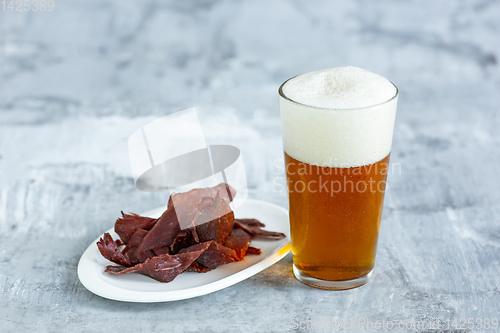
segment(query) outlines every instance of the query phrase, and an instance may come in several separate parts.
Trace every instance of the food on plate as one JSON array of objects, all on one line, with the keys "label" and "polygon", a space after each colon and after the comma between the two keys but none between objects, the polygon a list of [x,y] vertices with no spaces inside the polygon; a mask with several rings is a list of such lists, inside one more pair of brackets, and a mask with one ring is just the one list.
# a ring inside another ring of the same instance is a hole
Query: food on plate
[{"label": "food on plate", "polygon": [[246,255],[260,255],[260,249],[250,246],[252,238],[261,238],[274,240],[284,238],[283,233],[264,230],[265,225],[256,219],[235,219],[229,204],[236,195],[236,191],[229,185],[222,183],[214,187],[198,189],[183,193],[171,194],[166,210],[159,218],[155,219],[134,214],[124,214],[115,222],[115,231],[121,239],[114,240],[107,232],[97,243],[98,248],[103,257],[121,266],[107,266],[105,272],[118,275],[132,273],[143,274],[161,282],[170,282],[183,272],[195,272],[204,273],[226,264],[243,260]]}]

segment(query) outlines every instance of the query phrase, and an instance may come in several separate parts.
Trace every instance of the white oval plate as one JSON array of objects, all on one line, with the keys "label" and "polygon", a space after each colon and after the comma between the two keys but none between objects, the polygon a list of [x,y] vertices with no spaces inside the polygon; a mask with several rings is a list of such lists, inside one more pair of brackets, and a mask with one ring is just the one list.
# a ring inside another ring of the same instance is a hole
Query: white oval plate
[{"label": "white oval plate", "polygon": [[[105,298],[121,301],[136,302],[158,302],[173,301],[191,298],[211,293],[233,285],[250,277],[269,267],[287,255],[291,249],[289,228],[288,211],[281,207],[264,201],[247,199],[242,205],[234,210],[235,218],[256,218],[266,225],[265,229],[284,233],[287,237],[280,240],[252,240],[251,246],[261,248],[261,255],[247,255],[243,261],[228,264],[206,273],[184,272],[169,283],[161,283],[143,275],[138,274],[114,275],[104,272],[106,266],[115,264],[102,257],[96,245],[98,238],[91,244],[83,254],[78,265],[78,275],[81,282],[90,292]],[[161,207],[147,212],[141,215],[157,218],[162,214],[165,208]],[[108,232],[114,239],[119,238],[112,228]]]}]

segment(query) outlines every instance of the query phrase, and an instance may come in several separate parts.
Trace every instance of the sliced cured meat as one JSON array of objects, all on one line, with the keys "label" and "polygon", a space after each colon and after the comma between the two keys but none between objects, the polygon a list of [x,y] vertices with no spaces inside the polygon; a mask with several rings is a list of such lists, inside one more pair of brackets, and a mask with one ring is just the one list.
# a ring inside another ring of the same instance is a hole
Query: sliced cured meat
[{"label": "sliced cured meat", "polygon": [[169,254],[170,253],[169,248],[169,246],[163,246],[165,247],[161,247],[153,249],[153,251],[156,256],[165,254]]},{"label": "sliced cured meat", "polygon": [[192,272],[205,273],[207,272],[211,270],[207,268],[198,264],[195,260],[185,271],[186,272]]},{"label": "sliced cured meat", "polygon": [[[122,251],[123,254],[127,254],[126,253],[131,251],[135,248],[137,248],[144,238],[148,232],[147,230],[142,229],[138,229],[132,236],[129,241],[125,248]],[[115,241],[118,242],[119,240]]]},{"label": "sliced cured meat", "polygon": [[256,219],[250,218],[247,218],[243,219],[235,219],[235,222],[239,222],[240,223],[251,226],[257,226],[263,228],[265,227],[265,224]]},{"label": "sliced cured meat", "polygon": [[150,256],[147,253],[148,251],[163,247],[170,246],[177,235],[181,231],[173,208],[168,208],[162,215],[150,231],[149,231],[140,244],[138,250],[138,258],[141,263]]},{"label": "sliced cured meat", "polygon": [[154,257],[132,267],[127,268],[122,266],[108,266],[105,271],[112,274],[118,274],[139,273],[150,277],[161,282],[169,282],[173,280],[181,273],[185,270],[205,251],[200,250],[198,251],[192,251],[188,253],[173,255],[169,255],[167,254]]},{"label": "sliced cured meat", "polygon": [[131,237],[129,242],[125,248],[123,249],[122,253],[129,259],[130,263],[134,264],[139,262],[138,257],[138,249],[140,244],[146,235],[147,235],[148,231],[143,229],[138,229]]},{"label": "sliced cured meat", "polygon": [[[235,219],[229,204],[237,193],[229,186],[222,183],[212,188],[198,189],[183,193],[173,194],[170,198],[167,209],[160,218],[154,219],[133,214],[124,214],[116,221],[115,230],[121,238],[114,241],[107,232],[97,243],[102,256],[122,266],[107,266],[106,273],[117,274],[140,273],[162,282],[168,282],[184,271],[197,272],[206,272],[231,262],[243,260],[245,255],[260,254],[260,249],[250,246],[251,239],[257,236],[274,239],[284,238],[285,234],[263,230],[266,225],[255,219]],[[127,245],[121,252],[120,245]]]},{"label": "sliced cured meat", "polygon": [[206,242],[194,245],[188,248],[183,249],[178,253],[189,253],[193,251],[205,250],[203,252],[197,259],[197,263],[205,267],[210,269],[214,269],[222,265],[224,265],[234,261],[238,261],[238,257],[235,251],[217,243],[213,241],[208,241],[210,242]]},{"label": "sliced cured meat", "polygon": [[127,244],[134,233],[139,229],[149,230],[153,227],[156,222],[156,219],[145,217],[135,214],[124,214],[122,210],[122,217],[118,219],[115,223],[115,231],[123,242],[125,244]]},{"label": "sliced cured meat", "polygon": [[251,239],[251,235],[242,229],[233,229],[229,235],[224,245],[226,247],[234,250],[239,260],[242,260],[246,253],[250,245]]},{"label": "sliced cured meat", "polygon": [[[185,193],[173,194],[170,201],[167,209],[164,213],[155,223],[141,243],[138,249],[137,256],[140,262],[151,257],[150,250],[167,253],[166,247],[172,245],[177,238],[175,246],[171,248],[172,253],[177,253],[181,247],[186,247],[194,243],[214,240],[223,243],[227,237],[232,228],[234,219],[234,214],[229,206],[228,202],[217,194],[224,190],[234,196],[236,192],[229,186],[223,183],[213,188],[191,190]],[[191,216],[193,214],[192,226],[198,226],[190,228],[191,238],[188,234],[178,235],[181,231],[178,212],[185,212],[189,209],[193,209]],[[213,194],[216,198],[200,198],[200,195]],[[171,202],[173,198],[177,198],[174,206]]]},{"label": "sliced cured meat", "polygon": [[109,234],[110,233],[104,233],[104,239],[100,238],[97,244],[99,250],[102,255],[107,259],[120,265],[125,266],[131,266],[130,260],[123,255],[118,246]]},{"label": "sliced cured meat", "polygon": [[186,229],[195,226],[193,222],[198,213],[198,205],[204,197],[210,197],[215,198],[217,195],[228,203],[231,202],[236,194],[236,191],[230,186],[224,183],[219,184],[219,185],[209,188],[194,189],[183,193],[175,193],[171,195],[168,204],[168,208],[173,207],[175,208],[181,229]]},{"label": "sliced cured meat", "polygon": [[231,209],[228,202],[216,194],[215,198],[210,197],[206,197],[201,200],[198,206],[198,213],[194,220],[195,229],[195,233],[193,234],[195,241],[200,242],[214,241],[220,244],[224,244],[233,227],[234,221],[234,214]]},{"label": "sliced cured meat", "polygon": [[155,257],[155,252],[154,254],[153,250],[149,250],[140,252],[139,251],[138,249],[137,255],[137,259],[138,263],[140,263],[144,262],[148,259]]},{"label": "sliced cured meat", "polygon": [[170,253],[172,254],[176,254],[180,249],[185,248],[195,244],[196,243],[194,239],[193,234],[189,231],[185,230],[181,230],[174,240],[172,244],[170,246]]},{"label": "sliced cured meat", "polygon": [[173,193],[169,199],[168,207],[179,204],[182,206],[182,211],[179,211],[179,213],[191,214],[196,215],[192,212],[196,210],[197,204],[205,197],[215,197],[218,193],[221,198],[227,198],[230,203],[233,200],[236,194],[236,190],[230,186],[224,183],[221,183],[213,187],[207,188],[194,189],[187,192],[177,193]]},{"label": "sliced cured meat", "polygon": [[252,235],[252,237],[259,237],[273,239],[280,239],[286,237],[285,234],[278,232],[269,231],[261,229],[261,227],[254,225],[245,223],[245,221],[240,220],[236,220],[234,224],[235,227],[240,228]]},{"label": "sliced cured meat", "polygon": [[261,250],[258,248],[257,248],[250,246],[250,248],[249,246],[245,255],[259,255],[261,254]]},{"label": "sliced cured meat", "polygon": [[197,260],[198,263],[210,269],[214,269],[222,265],[230,263],[234,261],[238,261],[238,257],[235,251],[217,243],[211,241],[211,245],[207,250],[203,252]]}]

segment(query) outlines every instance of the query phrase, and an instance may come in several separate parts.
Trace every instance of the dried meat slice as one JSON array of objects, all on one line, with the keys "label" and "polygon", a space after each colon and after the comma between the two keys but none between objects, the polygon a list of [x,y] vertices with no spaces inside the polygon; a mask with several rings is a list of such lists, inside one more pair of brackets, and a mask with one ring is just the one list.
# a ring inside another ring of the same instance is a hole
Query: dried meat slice
[{"label": "dried meat slice", "polygon": [[184,271],[187,272],[192,272],[205,273],[211,270],[199,264],[195,261]]},{"label": "dried meat slice", "polygon": [[138,263],[141,263],[156,256],[153,250],[146,250],[148,251],[139,252],[138,250],[137,259]]},{"label": "dried meat slice", "polygon": [[107,259],[123,266],[131,266],[130,260],[123,255],[118,246],[109,234],[110,233],[104,233],[104,239],[101,237],[97,243],[98,248],[101,254]]},{"label": "dried meat slice", "polygon": [[[128,243],[132,237],[129,232],[135,232],[140,229],[149,230],[140,243],[131,254],[133,262],[142,262],[157,255],[171,253],[177,253],[181,246],[186,247],[194,243],[215,240],[223,244],[233,225],[234,215],[229,206],[228,202],[221,198],[218,194],[223,190],[235,195],[235,190],[223,183],[211,188],[194,190],[184,193],[174,194],[177,198],[175,208],[171,203],[159,219],[145,218],[135,214],[131,215],[123,214],[123,218],[119,219],[115,225],[115,229],[120,235],[123,241]],[[190,228],[191,237],[186,236],[183,240],[179,236],[180,228],[177,211],[185,211],[190,207],[195,207],[194,212],[193,225],[204,224],[198,228]],[[216,198],[199,198],[203,194],[214,194]],[[168,249],[176,239],[181,243],[172,248]],[[201,236],[198,236],[198,230]]]},{"label": "dried meat slice", "polygon": [[134,233],[139,229],[149,230],[153,227],[156,222],[156,219],[145,217],[135,214],[125,214],[122,212],[122,218],[117,219],[115,223],[115,231],[123,242],[125,244],[127,244]]},{"label": "dried meat slice", "polygon": [[193,234],[189,231],[185,230],[181,230],[174,240],[172,244],[170,246],[170,252],[171,254],[175,254],[183,248],[185,248],[195,244],[196,243],[194,239]]},{"label": "dried meat slice", "polygon": [[256,219],[250,218],[245,218],[243,219],[235,219],[235,222],[237,222],[251,226],[257,226],[263,228],[265,227],[265,224]]},{"label": "dried meat slice", "polygon": [[241,228],[253,236],[251,237],[259,237],[271,239],[281,239],[286,237],[285,234],[278,232],[269,231],[261,229],[261,227],[254,225],[248,224],[240,220],[236,220],[234,224],[235,228]]},{"label": "dried meat slice", "polygon": [[154,257],[132,267],[127,268],[122,266],[108,266],[105,271],[109,273],[118,275],[132,273],[137,273],[142,274],[164,283],[169,282],[173,280],[190,266],[206,249],[202,249],[197,251],[192,251],[188,253],[173,255],[169,255],[167,254]]},{"label": "dried meat slice", "polygon": [[239,260],[237,255],[235,251],[217,243],[213,241],[201,243],[192,246],[188,248],[183,249],[178,253],[189,253],[193,251],[198,251],[202,249],[205,249],[203,253],[196,259],[197,263],[205,267],[210,269],[214,269],[222,265]]},{"label": "dried meat slice", "polygon": [[250,246],[247,250],[245,256],[250,255],[259,255],[261,254],[261,250],[258,248],[257,248]]},{"label": "dried meat slice", "polygon": [[224,245],[226,247],[234,250],[239,260],[242,260],[246,253],[250,245],[251,239],[251,235],[242,229],[233,229],[229,235]]},{"label": "dried meat slice", "polygon": [[210,197],[214,198],[218,196],[223,199],[228,203],[232,201],[236,194],[236,191],[230,186],[224,183],[219,184],[219,185],[209,188],[194,189],[187,192],[171,194],[168,204],[168,208],[175,207],[175,208],[181,229],[186,229],[197,225],[192,223],[198,214],[199,207],[198,206],[204,197]]},{"label": "dried meat slice", "polygon": [[129,259],[130,263],[135,264],[139,262],[138,257],[138,249],[140,244],[146,235],[147,235],[148,231],[143,229],[138,229],[131,237],[129,242],[125,248],[123,249],[122,253]]},{"label": "dried meat slice", "polygon": [[153,251],[156,256],[165,254],[169,254],[170,253],[169,248],[169,246],[162,246],[164,247],[154,248]]},{"label": "dried meat slice", "polygon": [[210,197],[206,197],[201,200],[198,206],[198,213],[193,223],[196,227],[194,228],[195,232],[193,235],[196,242],[201,242],[214,241],[223,245],[234,226],[234,214],[231,209],[228,202],[216,194],[215,198]]},{"label": "dried meat slice", "polygon": [[178,213],[190,213],[196,210],[196,207],[203,197],[214,197],[218,194],[223,198],[228,198],[230,202],[233,200],[236,194],[236,190],[229,185],[225,183],[221,183],[213,187],[193,189],[187,192],[177,193],[173,193],[169,199],[168,208],[173,205],[181,204],[184,210]]},{"label": "dried meat slice", "polygon": [[177,235],[181,231],[176,216],[174,208],[168,208],[162,215],[151,230],[149,231],[140,244],[138,250],[138,258],[140,262],[144,262],[147,258],[151,257],[152,250],[170,246]]}]

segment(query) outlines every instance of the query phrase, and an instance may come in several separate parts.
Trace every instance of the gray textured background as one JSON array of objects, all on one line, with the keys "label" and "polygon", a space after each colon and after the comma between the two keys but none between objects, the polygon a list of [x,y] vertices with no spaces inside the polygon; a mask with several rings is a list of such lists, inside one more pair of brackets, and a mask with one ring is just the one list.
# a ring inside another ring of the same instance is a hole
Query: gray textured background
[{"label": "gray textured background", "polygon": [[[500,3],[496,1],[342,1],[161,1],[55,0],[54,12],[0,12],[0,331],[81,332],[121,331],[248,332],[292,331],[291,320],[362,319],[400,321],[500,317],[500,191],[498,175],[500,136],[500,70]],[[135,304],[110,301],[91,294],[79,282],[75,271],[79,258],[90,242],[112,225],[120,210],[141,212],[164,204],[166,195],[142,193],[135,189],[128,164],[127,137],[137,128],[161,116],[196,105],[209,143],[230,143],[242,149],[252,196],[286,206],[286,194],[279,190],[282,179],[279,168],[282,158],[277,89],[284,80],[302,72],[343,65],[356,65],[386,76],[401,89],[391,162],[401,164],[401,172],[390,175],[374,280],[360,289],[342,292],[327,292],[305,287],[292,277],[290,256],[259,274],[230,288],[199,298],[171,303]],[[477,328],[457,331],[485,331]]]}]

